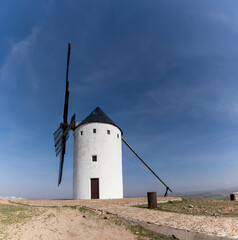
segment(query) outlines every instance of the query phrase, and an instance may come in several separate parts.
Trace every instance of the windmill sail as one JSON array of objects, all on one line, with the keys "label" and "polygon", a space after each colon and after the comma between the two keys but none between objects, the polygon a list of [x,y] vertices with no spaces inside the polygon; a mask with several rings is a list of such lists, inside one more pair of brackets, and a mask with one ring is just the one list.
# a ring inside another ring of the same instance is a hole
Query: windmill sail
[{"label": "windmill sail", "polygon": [[69,69],[70,53],[71,49],[71,45],[72,44],[68,43],[68,51],[67,62],[66,77],[66,81],[65,96],[64,109],[63,118],[63,122],[66,123],[67,123],[68,111],[69,95],[69,84],[68,77]]},{"label": "windmill sail", "polygon": [[65,150],[65,143],[61,152],[60,159],[59,171],[58,180],[58,186],[61,184],[63,171],[64,158]]},{"label": "windmill sail", "polygon": [[66,150],[66,141],[68,140],[69,136],[69,132],[70,130],[74,130],[75,120],[75,113],[72,117],[69,125],[67,121],[68,117],[69,93],[69,83],[68,79],[69,71],[69,65],[70,57],[71,45],[72,44],[68,43],[68,50],[67,61],[66,78],[65,97],[64,104],[63,119],[63,123],[61,123],[59,128],[54,132],[54,143],[56,155],[56,157],[60,154],[59,174],[58,179],[58,186],[59,186],[62,180],[63,171],[64,157]]},{"label": "windmill sail", "polygon": [[56,158],[58,156],[61,151],[62,151],[63,147],[68,139],[69,138],[69,134],[66,135],[66,139],[64,142],[62,137],[61,140],[57,146],[55,150],[56,154]]}]

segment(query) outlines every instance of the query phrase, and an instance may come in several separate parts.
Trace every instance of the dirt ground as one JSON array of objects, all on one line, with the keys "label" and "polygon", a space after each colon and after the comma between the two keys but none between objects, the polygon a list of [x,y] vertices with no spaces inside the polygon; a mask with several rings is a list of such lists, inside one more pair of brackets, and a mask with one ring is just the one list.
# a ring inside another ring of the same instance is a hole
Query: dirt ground
[{"label": "dirt ground", "polygon": [[[101,204],[108,206],[112,206],[116,204],[124,206],[130,206],[132,202],[130,199],[111,200],[81,200],[77,201],[73,200],[31,200],[24,199],[20,200],[0,200],[0,240],[65,240],[69,239],[76,240],[117,240],[121,239],[130,240],[136,239],[145,240],[153,239],[162,240],[171,240],[172,238],[147,230],[138,225],[131,225],[123,221],[107,211],[102,211],[99,209],[88,206],[93,203],[97,206]],[[137,204],[144,203],[144,199],[137,198],[134,202]]]},{"label": "dirt ground", "polygon": [[[24,239],[85,239],[138,239],[137,236],[130,231],[122,224],[117,224],[111,219],[124,218],[128,218],[160,226],[164,226],[188,231],[204,233],[209,235],[232,238],[238,239],[238,217],[208,216],[196,216],[185,214],[153,210],[134,207],[136,205],[141,205],[147,202],[147,198],[128,198],[126,199],[102,200],[30,200],[24,199],[16,201],[22,206],[25,204],[36,206],[42,211],[39,215],[34,217],[29,221],[13,224],[7,228],[7,232],[11,238],[2,238],[3,239]],[[165,198],[158,198],[157,202],[177,201],[181,201],[181,198],[171,197]],[[90,208],[94,213],[90,213]],[[0,239],[1,239],[1,228],[0,230]],[[83,212],[84,207],[87,211]]]},{"label": "dirt ground", "polygon": [[[105,217],[101,217],[97,214],[83,209],[65,207],[53,208],[42,207],[44,208],[38,208],[33,217],[29,219],[21,219],[15,223],[9,224],[1,224],[0,229],[0,239],[15,240],[50,240],[64,240],[68,239],[86,240],[96,239],[101,240],[123,239],[128,240],[133,239],[137,239],[136,235],[131,232],[126,226],[117,223]],[[0,201],[0,203],[8,205],[10,203]],[[33,210],[27,210],[29,214]]]}]

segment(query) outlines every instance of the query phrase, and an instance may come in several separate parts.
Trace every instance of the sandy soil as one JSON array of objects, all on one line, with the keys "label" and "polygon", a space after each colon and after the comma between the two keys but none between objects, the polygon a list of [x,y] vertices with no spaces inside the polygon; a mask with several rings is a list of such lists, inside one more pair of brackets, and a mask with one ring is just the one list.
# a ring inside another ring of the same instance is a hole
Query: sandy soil
[{"label": "sandy soil", "polygon": [[[145,204],[147,200],[146,198],[129,198],[125,199],[105,200],[35,200],[20,200],[20,202],[31,204],[44,205],[55,205],[59,206],[66,205],[72,205],[85,206],[103,213],[111,214],[115,216],[119,216],[123,218],[130,218],[132,219],[169,227],[191,231],[198,232],[202,232],[211,235],[233,238],[238,238],[238,218],[232,217],[225,217],[197,216],[167,212],[157,211],[146,209],[132,207],[132,205]],[[164,202],[170,200],[181,200],[180,198],[172,197],[166,198],[157,198],[158,202]]]},{"label": "sandy soil", "polygon": [[[36,206],[42,211],[40,215],[32,218],[31,220],[24,223],[19,223],[8,227],[7,232],[9,235],[9,239],[17,240],[53,239],[102,239],[136,239],[136,236],[129,231],[124,225],[116,225],[114,220],[118,217],[124,219],[131,219],[154,224],[160,226],[166,226],[174,228],[197,232],[201,232],[212,235],[238,239],[238,218],[232,217],[198,216],[158,211],[133,207],[133,205],[146,204],[147,198],[128,198],[126,199],[102,200],[26,200],[28,199],[17,200],[18,202]],[[166,198],[157,198],[158,202],[175,201],[181,200],[180,198],[172,197]],[[78,209],[83,207],[93,210],[96,214],[89,211],[81,212]],[[77,209],[73,209],[71,206],[77,206]],[[52,206],[61,206],[59,208]]]},{"label": "sandy soil", "polygon": [[[82,212],[77,209],[65,208],[45,208],[40,208],[40,215],[34,217],[30,220],[11,225],[6,228],[4,232],[7,234],[7,238],[5,237],[2,239],[17,240],[39,240],[43,239],[58,240],[64,240],[69,239],[76,240],[92,240],[90,239],[99,240],[106,240],[123,239],[127,240],[136,239],[136,236],[129,231],[124,225],[118,225],[116,224],[108,218],[104,217],[88,212],[89,211]],[[6,200],[4,203],[7,204]],[[0,230],[1,233],[1,227]]]}]

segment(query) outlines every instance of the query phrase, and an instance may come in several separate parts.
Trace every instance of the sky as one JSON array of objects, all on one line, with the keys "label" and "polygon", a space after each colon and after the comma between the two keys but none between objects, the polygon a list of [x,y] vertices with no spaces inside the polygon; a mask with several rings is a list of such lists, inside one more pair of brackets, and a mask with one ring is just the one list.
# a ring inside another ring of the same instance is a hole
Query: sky
[{"label": "sky", "polygon": [[[222,189],[238,189],[238,49],[238,1],[234,0],[149,0],[90,0],[38,0],[32,1],[2,0],[0,11],[0,120],[1,127],[0,140],[0,196],[12,196],[30,198],[71,198],[73,177],[73,139],[72,132],[67,144],[62,184],[57,188],[59,158],[55,158],[53,134],[62,120],[64,99],[67,50],[67,43],[71,42],[71,53],[69,79],[70,84],[69,119],[76,112],[76,120],[81,121],[98,106],[122,129],[126,140],[175,193],[210,191]],[[145,196],[147,191],[155,191],[160,195],[164,194],[165,188],[123,144],[123,168],[124,196]]]}]

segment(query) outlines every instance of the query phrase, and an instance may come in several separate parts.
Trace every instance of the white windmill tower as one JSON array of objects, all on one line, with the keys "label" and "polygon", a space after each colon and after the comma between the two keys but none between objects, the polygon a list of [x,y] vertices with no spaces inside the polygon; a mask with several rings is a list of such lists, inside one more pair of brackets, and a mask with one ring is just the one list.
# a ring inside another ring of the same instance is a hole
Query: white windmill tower
[{"label": "white windmill tower", "polygon": [[122,137],[123,131],[98,107],[82,121],[78,122],[75,121],[75,113],[71,119],[70,124],[67,122],[69,94],[68,87],[69,87],[68,76],[70,53],[70,43],[68,46],[68,53],[66,79],[65,102],[64,106],[63,123],[61,123],[59,128],[55,131],[54,136],[56,155],[57,157],[60,153],[60,162],[58,183],[58,187],[62,180],[62,176],[64,160],[64,156],[66,148],[66,142],[68,138],[68,134],[70,130],[74,130],[74,150],[73,185],[73,199],[104,199],[123,198],[122,159],[122,140],[129,148],[154,175],[165,185],[166,188],[165,197],[169,191],[173,192],[138,155]]},{"label": "white windmill tower", "polygon": [[81,122],[77,122],[74,133],[74,162],[73,193],[74,199],[83,199],[98,198],[102,199],[113,198],[123,198],[122,161],[122,153],[121,138],[122,132],[118,126],[98,107],[92,112],[92,113]]}]

